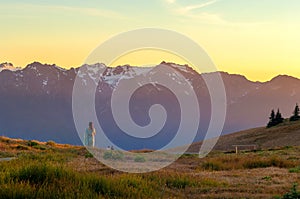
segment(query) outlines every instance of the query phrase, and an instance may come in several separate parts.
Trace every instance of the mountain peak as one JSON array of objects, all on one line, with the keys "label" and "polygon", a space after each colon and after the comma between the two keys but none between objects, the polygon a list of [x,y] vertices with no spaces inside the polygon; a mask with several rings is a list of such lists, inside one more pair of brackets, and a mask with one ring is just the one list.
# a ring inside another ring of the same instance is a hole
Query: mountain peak
[{"label": "mountain peak", "polygon": [[281,74],[271,79],[270,81],[279,80],[294,79],[298,79],[299,81],[299,79],[292,76],[287,75],[283,75]]},{"label": "mountain peak", "polygon": [[7,67],[13,67],[13,64],[11,63],[5,62],[0,64],[0,68]]},{"label": "mountain peak", "polygon": [[41,69],[43,70],[49,68],[55,68],[62,71],[63,71],[67,70],[63,68],[58,66],[55,64],[43,64],[39,62],[34,62],[32,63],[27,65],[25,68],[26,69],[38,70]]},{"label": "mountain peak", "polygon": [[171,67],[181,72],[195,74],[193,73],[197,73],[193,68],[186,64],[183,65],[171,62],[167,62],[163,61],[157,66],[162,65],[166,65]]},{"label": "mountain peak", "polygon": [[221,75],[223,79],[224,78],[233,78],[238,79],[242,81],[251,81],[247,79],[244,75],[236,74],[232,74],[227,72],[221,71],[216,71],[214,72],[203,73],[202,75],[211,75],[216,74],[216,73]]},{"label": "mountain peak", "polygon": [[22,68],[16,67],[15,68],[13,64],[8,62],[3,62],[5,63],[1,63],[0,66],[0,72],[4,70],[8,70],[13,71],[19,70]]},{"label": "mountain peak", "polygon": [[296,84],[300,81],[300,79],[297,78],[292,76],[286,75],[279,75],[275,77],[270,80],[269,83],[274,83],[278,85],[287,84],[291,84],[289,85]]}]

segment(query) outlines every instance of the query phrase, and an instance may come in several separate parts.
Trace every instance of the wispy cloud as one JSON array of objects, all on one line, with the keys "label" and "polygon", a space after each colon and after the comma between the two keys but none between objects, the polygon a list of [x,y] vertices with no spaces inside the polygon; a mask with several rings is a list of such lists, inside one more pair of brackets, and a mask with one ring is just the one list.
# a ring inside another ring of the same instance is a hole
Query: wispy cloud
[{"label": "wispy cloud", "polygon": [[272,22],[245,22],[231,21],[227,20],[219,14],[215,13],[203,12],[199,12],[201,13],[189,13],[185,14],[186,17],[190,19],[195,19],[200,23],[214,25],[228,26],[235,27],[239,27],[243,28],[248,27],[260,26],[263,25],[263,26],[272,24],[270,23]]},{"label": "wispy cloud", "polygon": [[172,5],[170,5],[171,10],[177,15],[183,16],[187,18],[192,18],[196,19],[201,22],[209,24],[227,24],[227,22],[218,14],[206,12],[204,12],[201,9],[212,5],[218,2],[220,0],[212,0],[200,3],[199,4],[185,5],[180,4],[180,1],[172,0],[165,0],[166,2],[170,4],[172,3]]},{"label": "wispy cloud", "polygon": [[190,20],[195,18],[198,23],[209,24],[217,25],[230,26],[249,26],[265,24],[267,23],[259,22],[235,22],[227,20],[219,13],[214,13],[207,11],[205,11],[202,9],[213,5],[223,0],[212,0],[206,1],[202,3],[196,4],[186,5],[182,5],[179,0],[164,0],[168,3],[171,4],[169,7],[173,13],[177,14],[176,15],[184,17]]},{"label": "wispy cloud", "polygon": [[214,25],[228,26],[235,27],[243,27],[241,28],[249,27],[265,25],[270,24],[270,22],[244,22],[230,21],[223,18],[222,15],[214,13],[204,12],[200,12],[202,13],[187,13],[185,16],[190,19],[195,19],[200,23]]},{"label": "wispy cloud", "polygon": [[203,8],[213,4],[217,2],[217,0],[213,0],[199,4],[186,6],[182,7],[179,9],[178,10],[179,13],[184,14],[189,13],[189,12],[194,10]]},{"label": "wispy cloud", "polygon": [[187,13],[186,15],[187,17],[196,19],[200,22],[203,22],[207,24],[213,24],[224,25],[228,25],[231,23],[223,19],[220,15],[206,12],[202,12],[200,13],[195,14]]}]

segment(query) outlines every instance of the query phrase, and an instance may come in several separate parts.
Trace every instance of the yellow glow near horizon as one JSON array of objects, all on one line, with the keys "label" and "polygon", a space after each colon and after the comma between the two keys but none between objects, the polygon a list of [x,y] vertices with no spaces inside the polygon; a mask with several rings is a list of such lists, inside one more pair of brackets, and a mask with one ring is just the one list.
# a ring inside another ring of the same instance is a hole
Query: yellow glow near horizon
[{"label": "yellow glow near horizon", "polygon": [[[0,62],[10,62],[17,66],[23,67],[35,61],[43,63],[55,64],[65,68],[81,66],[93,49],[114,35],[130,30],[147,27],[153,27],[172,30],[183,34],[195,41],[205,49],[215,64],[218,70],[243,75],[254,81],[266,81],[280,74],[285,74],[300,78],[300,41],[299,37],[300,33],[299,12],[300,1],[294,0],[288,2],[267,0],[237,1],[212,1],[208,4],[203,1],[174,1],[168,3],[164,1],[136,1],[134,8],[125,1],[120,2],[118,7],[109,1],[89,1],[84,3],[80,1],[67,2],[63,1],[23,2],[13,0],[1,3],[0,10],[0,21],[1,25],[0,38]],[[164,61],[185,64],[186,60],[168,53],[162,52],[144,51],[146,52],[132,53],[121,57],[111,65],[155,65]],[[184,9],[186,12],[177,12]]]},{"label": "yellow glow near horizon", "polygon": [[[288,32],[288,37],[281,37],[277,31],[273,30],[277,34],[269,35],[265,35],[262,39],[260,34],[255,34],[255,30],[244,30],[238,32],[234,32],[227,30],[223,30],[223,37],[219,37],[219,31],[203,30],[200,35],[196,31],[187,30],[186,36],[188,35],[203,47],[216,65],[217,70],[246,76],[249,80],[256,81],[267,81],[280,74],[286,74],[300,78],[300,69],[299,71],[300,61],[299,57],[300,51],[300,41],[295,39],[298,28],[294,28],[295,32]],[[47,39],[39,38],[29,38],[20,42],[20,40],[7,40],[1,43],[7,48],[1,48],[0,51],[1,58],[0,62],[12,62],[15,66],[19,66],[23,67],[35,61],[43,63],[56,64],[64,68],[77,67],[83,64],[90,52],[113,34],[108,33],[102,36],[94,35],[87,37],[81,34],[70,37],[55,38],[47,37]],[[157,65],[163,61],[176,63],[181,65],[186,64],[190,65],[187,61],[176,55],[164,51],[156,50],[144,50],[129,53],[120,57],[111,64],[111,66],[123,65],[128,64],[136,66],[151,65]],[[265,30],[271,34],[272,30]]]},{"label": "yellow glow near horizon", "polygon": [[[294,55],[288,56],[284,59],[277,56],[273,57],[271,52],[263,58],[263,57],[249,61],[249,58],[243,56],[243,52],[237,53],[236,51],[235,56],[226,56],[218,50],[211,52],[210,48],[206,48],[210,55],[216,66],[218,71],[224,71],[233,74],[240,74],[246,76],[249,80],[256,81],[267,81],[280,74],[285,74],[300,78],[300,71],[298,66],[300,66],[300,60]],[[63,46],[62,45],[58,51],[54,46],[43,46],[35,45],[29,51],[26,46],[15,48],[5,50],[5,53],[0,51],[3,56],[1,57],[3,62],[12,62],[15,66],[19,66],[23,67],[35,61],[51,64],[56,64],[64,68],[77,67],[83,64],[85,59],[94,47],[92,43],[88,45],[82,45],[82,48],[73,48],[69,45]],[[115,67],[115,66],[128,64],[134,66],[144,66],[157,65],[163,61],[167,62],[171,62],[182,65],[187,64],[191,66],[187,61],[178,56],[168,52],[159,50],[147,50],[134,51],[118,58],[111,63],[110,66]],[[13,56],[17,54],[23,56]]]},{"label": "yellow glow near horizon", "polygon": [[116,66],[128,64],[132,66],[153,66],[157,65],[163,61],[167,62],[171,62],[182,65],[186,64],[191,65],[187,61],[180,57],[172,53],[166,51],[153,49],[143,49],[141,50],[133,51],[121,56],[114,60],[111,64],[111,66],[115,67]]}]

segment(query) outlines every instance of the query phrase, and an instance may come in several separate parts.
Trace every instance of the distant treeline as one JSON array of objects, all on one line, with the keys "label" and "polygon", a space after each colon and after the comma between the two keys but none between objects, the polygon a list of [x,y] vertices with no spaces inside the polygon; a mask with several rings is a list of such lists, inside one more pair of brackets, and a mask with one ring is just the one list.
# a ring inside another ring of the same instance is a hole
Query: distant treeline
[{"label": "distant treeline", "polygon": [[[274,110],[274,108],[271,112],[271,114],[269,118],[269,123],[268,121],[267,128],[269,128],[275,126],[281,123],[283,123],[284,119],[281,114],[279,109],[278,108],[276,115]],[[298,105],[297,103],[294,109],[293,114],[289,119],[289,121],[295,121],[300,120],[300,110]]]}]

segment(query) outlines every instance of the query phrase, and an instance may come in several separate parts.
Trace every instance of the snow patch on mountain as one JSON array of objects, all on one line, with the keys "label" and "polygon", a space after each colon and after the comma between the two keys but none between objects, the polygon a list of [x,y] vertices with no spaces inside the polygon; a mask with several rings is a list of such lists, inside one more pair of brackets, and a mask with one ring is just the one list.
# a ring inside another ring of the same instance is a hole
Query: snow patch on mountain
[{"label": "snow patch on mountain", "polygon": [[194,72],[190,69],[192,68],[190,68],[186,65],[171,64],[172,67],[173,65],[173,67],[178,69],[183,72],[192,74]]},{"label": "snow patch on mountain", "polygon": [[43,86],[46,86],[48,83],[48,77],[47,79],[42,81]]},{"label": "snow patch on mountain", "polygon": [[13,71],[21,70],[21,68],[19,67],[14,67],[12,63],[4,62],[6,63],[1,63],[0,66],[0,72],[4,70],[8,70]]},{"label": "snow patch on mountain", "polygon": [[107,68],[108,70],[103,73],[103,80],[107,83],[113,87],[114,87],[118,84],[120,80],[127,79],[131,79],[141,75],[145,75],[154,68],[150,67],[131,67],[127,65],[124,66],[119,66],[115,68]]},{"label": "snow patch on mountain", "polygon": [[87,78],[93,80],[94,84],[98,84],[99,80],[101,80],[110,85],[111,87],[115,87],[121,79],[130,79],[138,76],[147,74],[147,73],[153,69],[153,67],[136,67],[127,65],[114,67],[107,67],[105,64],[101,63],[96,63],[98,64],[88,65],[86,64],[81,66],[80,70],[77,74],[79,78],[81,78],[85,85],[86,83]]}]

